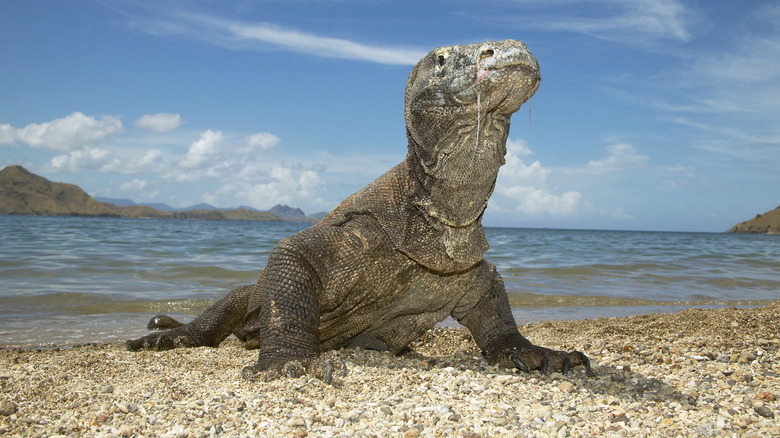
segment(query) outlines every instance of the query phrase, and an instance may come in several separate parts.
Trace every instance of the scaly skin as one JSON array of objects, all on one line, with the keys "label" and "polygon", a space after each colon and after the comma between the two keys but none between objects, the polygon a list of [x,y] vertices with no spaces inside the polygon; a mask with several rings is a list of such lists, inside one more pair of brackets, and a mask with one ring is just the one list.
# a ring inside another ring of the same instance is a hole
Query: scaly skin
[{"label": "scaly skin", "polygon": [[523,369],[568,371],[571,366],[584,365],[590,375],[589,359],[579,351],[560,352],[533,345],[520,334],[510,308],[504,284],[494,265],[482,259],[488,245],[480,222],[505,156],[510,116],[536,92],[540,80],[538,63],[522,42],[509,40],[434,49],[415,66],[406,85],[405,103],[408,149],[407,159],[340,204],[323,221],[278,243],[256,285],[238,288],[188,324],[126,342],[130,350],[217,345],[233,332],[249,349],[259,349],[258,363],[244,370],[244,377],[272,378],[309,372],[326,380],[345,368],[325,352],[345,347],[359,346],[399,353],[419,336],[450,315],[467,327],[490,363]]}]

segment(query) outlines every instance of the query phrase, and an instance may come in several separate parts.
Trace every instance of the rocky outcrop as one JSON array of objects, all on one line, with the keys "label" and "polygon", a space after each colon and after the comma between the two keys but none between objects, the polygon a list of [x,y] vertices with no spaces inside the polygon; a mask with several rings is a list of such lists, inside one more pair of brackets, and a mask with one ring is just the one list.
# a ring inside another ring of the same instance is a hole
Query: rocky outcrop
[{"label": "rocky outcrop", "polygon": [[731,233],[752,233],[775,234],[780,234],[780,205],[778,207],[763,214],[759,214],[753,219],[739,223],[732,227],[728,232]]}]

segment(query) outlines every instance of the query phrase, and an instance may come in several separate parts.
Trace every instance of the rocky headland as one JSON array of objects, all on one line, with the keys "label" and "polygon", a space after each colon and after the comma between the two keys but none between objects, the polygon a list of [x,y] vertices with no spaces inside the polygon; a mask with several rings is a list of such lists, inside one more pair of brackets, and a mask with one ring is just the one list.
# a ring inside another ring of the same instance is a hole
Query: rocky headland
[{"label": "rocky headland", "polygon": [[773,210],[758,215],[754,218],[737,224],[727,231],[730,233],[753,233],[776,234],[780,234],[780,206],[779,206]]}]

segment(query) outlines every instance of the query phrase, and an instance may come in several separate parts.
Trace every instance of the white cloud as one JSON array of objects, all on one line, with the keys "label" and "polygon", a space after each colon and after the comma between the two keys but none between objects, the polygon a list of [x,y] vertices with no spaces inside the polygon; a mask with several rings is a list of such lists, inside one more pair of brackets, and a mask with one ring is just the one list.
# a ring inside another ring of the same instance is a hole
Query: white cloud
[{"label": "white cloud", "polygon": [[328,57],[368,61],[385,64],[413,65],[428,52],[416,49],[376,46],[371,46],[347,40],[306,33],[291,29],[287,29],[266,23],[242,24],[231,24],[218,20],[206,20],[208,24],[219,28],[233,38],[244,39],[273,44],[293,50]]},{"label": "white cloud", "polygon": [[5,144],[20,141],[34,147],[62,152],[100,143],[122,131],[122,122],[118,116],[109,116],[105,115],[98,118],[87,116],[79,112],[75,112],[67,116],[39,124],[30,124],[22,128],[15,128],[7,124],[0,126],[0,142]]},{"label": "white cloud", "polygon": [[300,197],[309,197],[314,195],[322,189],[324,185],[316,171],[310,169],[300,170],[297,176],[293,174],[293,170],[278,164],[274,165],[270,175],[280,184],[280,190],[290,193]]},{"label": "white cloud", "polygon": [[245,141],[250,148],[259,148],[263,150],[267,150],[272,149],[278,145],[280,141],[279,137],[269,133],[262,132],[246,137]]},{"label": "white cloud", "polygon": [[544,184],[550,170],[543,167],[538,160],[528,165],[519,156],[525,156],[533,153],[524,140],[516,140],[508,139],[506,144],[507,148],[507,153],[505,157],[506,163],[502,168],[500,172],[500,177],[503,182],[516,185],[521,184],[535,185]]},{"label": "white cloud", "polygon": [[[515,206],[515,210],[529,214],[571,215],[576,213],[581,200],[581,194],[575,191],[571,191],[560,194],[555,194],[546,181],[552,170],[543,166],[538,160],[528,165],[519,157],[523,155],[531,155],[532,151],[523,140],[509,140],[507,143],[506,165],[500,171],[496,192],[501,197],[507,199]],[[504,203],[503,199],[498,201]]]},{"label": "white cloud", "polygon": [[9,144],[13,144],[16,140],[16,129],[9,124],[2,124],[0,127],[0,145]]},{"label": "white cloud", "polygon": [[318,173],[313,170],[307,170],[302,172],[299,178],[298,183],[299,191],[303,194],[307,196],[315,193],[319,191],[324,187],[324,183],[320,178]]},{"label": "white cloud", "polygon": [[[261,182],[270,177],[271,165],[262,153],[273,148],[281,141],[276,135],[268,133],[260,133],[241,138],[225,134],[221,131],[208,130],[201,133],[198,139],[192,142],[184,156],[175,155],[166,156],[163,178],[180,182],[192,182],[208,180],[217,181],[238,179],[253,182]],[[162,154],[158,152],[153,156],[146,157],[146,161],[161,162]]]},{"label": "white cloud", "polygon": [[[416,48],[373,45],[369,45],[348,40],[309,33],[264,22],[244,23],[199,13],[189,12],[177,12],[165,17],[152,17],[140,18],[132,25],[151,35],[166,35],[173,34],[184,35],[208,43],[238,50],[278,48],[323,57],[358,60],[386,64],[413,65],[429,51]],[[156,9],[153,14],[160,13]]]},{"label": "white cloud", "polygon": [[134,122],[134,126],[153,132],[158,133],[172,131],[184,124],[180,114],[166,113],[157,113],[159,114],[147,115],[142,116]]},{"label": "white cloud", "polygon": [[316,171],[309,169],[292,168],[279,164],[275,164],[268,174],[266,182],[254,183],[245,180],[227,183],[212,193],[206,193],[203,197],[203,201],[214,205],[225,206],[246,205],[261,209],[266,209],[278,204],[307,205],[321,205],[323,201],[317,197],[324,191],[324,184]]},{"label": "white cloud", "polygon": [[146,180],[133,179],[133,180],[122,184],[120,187],[121,190],[127,192],[135,192],[143,190],[148,184]]},{"label": "white cloud", "polygon": [[161,165],[162,161],[162,151],[158,149],[151,149],[146,152],[143,157],[136,161],[132,163],[132,167],[141,170],[145,170],[156,169]]},{"label": "white cloud", "polygon": [[68,154],[60,155],[51,159],[47,167],[54,172],[68,172],[103,171],[117,164],[118,160],[112,159],[108,150],[93,148],[88,148],[80,150],[72,151]]},{"label": "white cloud", "polygon": [[585,167],[580,169],[570,169],[569,173],[577,173],[600,174],[611,172],[628,170],[638,164],[644,163],[648,161],[648,155],[639,154],[633,145],[624,143],[623,143],[608,146],[604,149],[608,152],[608,156],[599,160],[589,161]]},{"label": "white cloud", "polygon": [[209,129],[205,132],[201,133],[200,138],[191,144],[186,155],[182,161],[181,166],[187,168],[202,168],[209,164],[213,164],[213,160],[219,152],[223,139],[222,131],[213,131]]},{"label": "white cloud", "polygon": [[567,192],[560,195],[556,195],[544,189],[530,186],[513,186],[498,189],[500,194],[515,201],[516,205],[516,210],[522,212],[530,214],[547,214],[559,216],[564,215],[571,215],[576,213],[581,200],[581,193],[574,191]]}]

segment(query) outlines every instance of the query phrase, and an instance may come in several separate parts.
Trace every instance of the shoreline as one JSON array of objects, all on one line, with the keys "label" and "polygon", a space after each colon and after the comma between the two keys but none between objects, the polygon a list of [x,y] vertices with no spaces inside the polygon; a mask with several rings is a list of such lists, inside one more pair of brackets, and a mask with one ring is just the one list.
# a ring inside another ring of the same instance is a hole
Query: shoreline
[{"label": "shoreline", "polygon": [[[150,309],[144,313],[134,313],[129,317],[125,314],[93,314],[88,317],[72,315],[43,318],[28,315],[25,319],[34,323],[23,324],[6,317],[6,326],[0,326],[0,350],[29,349],[35,350],[48,349],[64,349],[89,345],[120,343],[126,339],[142,337],[150,332],[145,326],[152,315],[163,313],[185,323],[193,319],[217,300],[202,300],[202,304],[196,306],[192,305],[186,312],[167,312],[156,309]],[[571,321],[616,317],[627,317],[654,314],[676,313],[692,307],[703,309],[742,308],[752,308],[765,306],[775,301],[769,300],[748,300],[681,302],[648,301],[644,300],[635,305],[607,305],[593,306],[573,304],[548,303],[541,306],[512,306],[512,312],[516,322],[521,326],[552,320]],[[461,324],[449,317],[435,326],[445,328],[462,328]],[[510,292],[510,305],[514,298]],[[194,301],[189,299],[181,299],[190,302]]]},{"label": "shoreline", "polygon": [[431,436],[589,436],[604,434],[611,436],[780,436],[780,300],[766,306],[753,308],[687,309],[680,312],[573,321],[547,321],[521,326],[521,332],[534,343],[551,348],[581,350],[591,358],[597,376],[589,379],[580,367],[568,375],[514,372],[487,365],[465,329],[437,328],[412,345],[413,352],[400,357],[365,350],[341,350],[336,353],[346,362],[350,373],[329,385],[307,376],[270,382],[250,382],[240,379],[241,368],[254,362],[257,353],[244,350],[233,337],[218,348],[181,349],[164,352],[127,352],[121,344],[92,344],[65,348],[0,349],[0,434],[7,436],[396,436],[404,437]]}]

